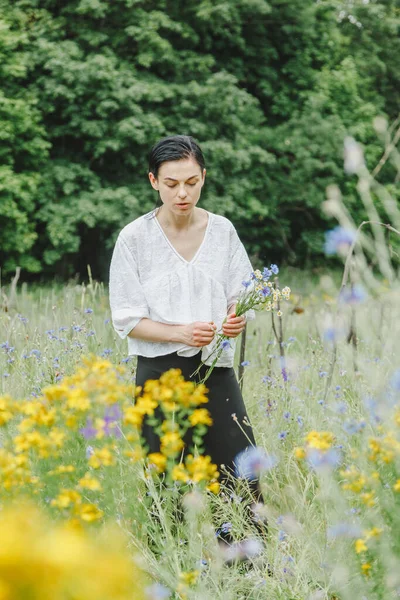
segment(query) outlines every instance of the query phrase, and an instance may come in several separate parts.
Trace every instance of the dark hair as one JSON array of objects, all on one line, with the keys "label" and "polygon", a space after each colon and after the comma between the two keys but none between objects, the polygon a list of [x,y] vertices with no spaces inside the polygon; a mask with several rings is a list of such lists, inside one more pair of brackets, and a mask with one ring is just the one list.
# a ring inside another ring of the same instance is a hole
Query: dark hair
[{"label": "dark hair", "polygon": [[[149,167],[149,171],[157,178],[160,167],[164,162],[192,158],[197,162],[202,171],[205,167],[205,160],[201,149],[193,137],[188,135],[176,135],[166,137],[161,139],[151,148],[148,159]],[[152,212],[153,213],[162,203],[159,196],[157,202]]]}]

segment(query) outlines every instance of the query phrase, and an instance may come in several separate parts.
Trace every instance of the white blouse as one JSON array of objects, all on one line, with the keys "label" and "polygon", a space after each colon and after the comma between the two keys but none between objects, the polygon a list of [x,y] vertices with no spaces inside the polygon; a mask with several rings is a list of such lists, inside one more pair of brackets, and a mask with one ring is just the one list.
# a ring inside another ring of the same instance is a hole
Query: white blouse
[{"label": "white blouse", "polygon": [[[113,326],[120,337],[124,339],[143,317],[167,324],[186,324],[196,321],[214,321],[219,330],[230,306],[234,304],[243,287],[242,282],[249,279],[253,269],[245,249],[232,223],[226,218],[208,211],[208,221],[203,240],[194,257],[188,262],[175,249],[164,232],[158,220],[152,211],[133,221],[123,228],[117,239],[111,261],[109,291]],[[154,357],[175,352],[182,356],[190,357],[201,351],[201,359],[210,366],[216,355],[209,357],[215,346],[215,339],[208,345],[201,348],[173,342],[154,342],[128,337],[128,354]],[[230,338],[230,346],[223,353],[216,366],[233,367],[235,339]],[[247,319],[255,319],[254,310],[249,310],[246,315]]]}]

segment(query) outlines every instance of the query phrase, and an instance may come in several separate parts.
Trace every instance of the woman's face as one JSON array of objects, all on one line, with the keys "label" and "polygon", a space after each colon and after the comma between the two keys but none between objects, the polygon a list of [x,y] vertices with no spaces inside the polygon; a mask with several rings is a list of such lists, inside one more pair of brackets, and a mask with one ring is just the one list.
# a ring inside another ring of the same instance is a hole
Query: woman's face
[{"label": "woman's face", "polygon": [[202,187],[205,180],[206,170],[202,170],[198,163],[191,158],[174,161],[169,161],[162,164],[159,170],[157,180],[152,173],[149,173],[150,182],[153,188],[159,191],[162,202],[167,208],[177,215],[181,215],[190,214],[196,205],[200,197]]}]

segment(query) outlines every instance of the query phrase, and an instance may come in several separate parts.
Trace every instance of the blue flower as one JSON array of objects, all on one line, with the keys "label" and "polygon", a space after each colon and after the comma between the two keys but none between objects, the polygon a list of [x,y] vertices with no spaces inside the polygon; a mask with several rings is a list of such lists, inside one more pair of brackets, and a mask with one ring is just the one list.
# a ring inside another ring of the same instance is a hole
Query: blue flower
[{"label": "blue flower", "polygon": [[226,350],[227,348],[231,348],[231,345],[229,340],[224,340],[221,345],[223,350]]},{"label": "blue flower", "polygon": [[264,280],[268,280],[271,276],[272,275],[272,271],[269,269],[265,267],[263,270],[263,278]]},{"label": "blue flower", "polygon": [[326,255],[346,254],[350,247],[354,241],[356,236],[356,232],[350,229],[346,229],[340,226],[338,226],[331,230],[325,233],[325,239],[324,250]]},{"label": "blue flower", "polygon": [[284,541],[287,537],[287,535],[285,531],[281,530],[279,530],[278,535],[278,539],[280,542]]},{"label": "blue flower", "polygon": [[90,308],[86,308],[84,311],[84,313],[89,314],[93,313],[93,309]]},{"label": "blue flower", "polygon": [[242,285],[246,288],[247,288],[251,285],[251,281],[242,281]]},{"label": "blue flower", "polygon": [[400,369],[398,369],[393,375],[390,381],[390,385],[392,389],[398,392],[400,392]]},{"label": "blue flower", "polygon": [[260,448],[254,447],[248,447],[237,455],[234,460],[236,476],[251,480],[257,478],[261,473],[269,470],[275,467],[278,461],[276,457],[266,454],[265,451]]},{"label": "blue flower", "polygon": [[241,366],[246,366],[250,365],[250,361],[243,361],[241,364]]},{"label": "blue flower", "polygon": [[80,429],[79,431],[83,436],[86,439],[90,439],[96,437],[97,432],[99,431],[95,428],[94,428],[92,423],[93,423],[91,418],[87,418],[86,427]]},{"label": "blue flower", "polygon": [[323,452],[315,448],[310,448],[307,453],[307,461],[310,467],[316,470],[320,469],[333,468],[337,466],[340,462],[341,456],[339,452],[336,449],[332,448],[326,452]]},{"label": "blue flower", "polygon": [[277,265],[275,264],[271,264],[270,268],[273,274],[277,275],[279,273],[279,269]]},{"label": "blue flower", "polygon": [[261,293],[264,297],[267,297],[271,295],[271,291],[269,286],[265,286],[267,287],[262,288]]},{"label": "blue flower", "polygon": [[288,433],[287,431],[283,431],[279,433],[279,439],[283,440],[287,438]]},{"label": "blue flower", "polygon": [[349,538],[357,538],[362,536],[362,530],[360,526],[352,523],[342,522],[336,524],[332,526],[328,529],[328,538],[336,538],[340,537]]},{"label": "blue flower", "polygon": [[341,292],[339,296],[339,301],[346,304],[352,305],[356,305],[361,303],[367,298],[367,294],[365,290],[361,284],[357,284],[349,288],[344,288]]},{"label": "blue flower", "polygon": [[109,349],[104,349],[102,353],[99,355],[102,357],[104,357],[112,354],[112,349],[107,348]]}]

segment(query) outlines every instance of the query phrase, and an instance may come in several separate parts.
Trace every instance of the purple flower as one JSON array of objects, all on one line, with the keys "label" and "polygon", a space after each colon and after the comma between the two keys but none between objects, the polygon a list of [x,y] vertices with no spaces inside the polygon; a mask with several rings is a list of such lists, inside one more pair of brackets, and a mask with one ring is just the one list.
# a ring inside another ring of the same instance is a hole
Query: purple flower
[{"label": "purple flower", "polygon": [[316,448],[312,448],[307,451],[307,461],[310,467],[315,470],[324,469],[331,469],[336,467],[340,463],[341,455],[336,449],[332,448],[326,452],[323,452]]},{"label": "purple flower", "polygon": [[93,313],[93,309],[90,308],[86,308],[84,311],[84,313],[89,314]]},{"label": "purple flower", "polygon": [[277,275],[279,273],[279,269],[277,265],[275,264],[271,264],[270,268],[273,274]]},{"label": "purple flower", "polygon": [[271,291],[269,286],[265,286],[267,287],[262,288],[261,293],[264,297],[267,297],[271,295]]},{"label": "purple flower", "polygon": [[231,346],[230,341],[226,339],[222,342],[221,346],[223,350],[227,350],[227,348],[231,348]]},{"label": "purple flower", "polygon": [[278,462],[276,457],[266,454],[265,451],[260,448],[254,447],[248,447],[238,454],[234,460],[236,476],[247,479],[255,479],[263,472],[271,469],[276,466],[277,462]]},{"label": "purple flower", "polygon": [[90,439],[95,437],[98,432],[98,430],[97,429],[93,427],[93,423],[92,419],[88,417],[86,423],[86,427],[82,428],[79,430],[85,439]]},{"label": "purple flower", "polygon": [[246,288],[247,288],[251,285],[251,281],[247,280],[249,281],[242,281],[242,285]]},{"label": "purple flower", "polygon": [[392,389],[398,392],[400,392],[400,369],[398,369],[393,375],[390,381],[390,385]]},{"label": "purple flower", "polygon": [[286,438],[288,434],[288,432],[287,431],[283,431],[279,433],[279,439],[282,440],[286,439]]},{"label": "purple flower", "polygon": [[102,357],[104,357],[112,354],[113,350],[108,348],[109,349],[104,349],[102,353],[99,355]]},{"label": "purple flower", "polygon": [[366,291],[360,284],[356,284],[350,288],[344,288],[341,292],[339,296],[339,301],[346,304],[351,305],[355,305],[359,304],[364,301],[367,297]]},{"label": "purple flower", "polygon": [[362,530],[360,526],[355,524],[345,522],[341,522],[331,526],[328,530],[328,538],[336,538],[340,537],[349,538],[357,538],[362,536]]},{"label": "purple flower", "polygon": [[331,230],[325,233],[325,241],[324,250],[326,255],[346,254],[350,247],[354,241],[356,236],[356,232],[350,229],[346,229],[340,226],[338,226]]},{"label": "purple flower", "polygon": [[243,361],[241,364],[241,366],[246,366],[250,365],[250,361]]},{"label": "purple flower", "polygon": [[264,280],[268,280],[271,276],[272,275],[272,271],[269,269],[265,267],[263,270],[263,278]]}]

